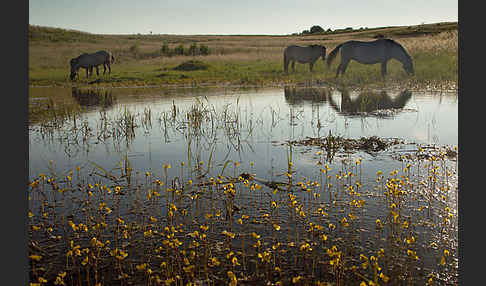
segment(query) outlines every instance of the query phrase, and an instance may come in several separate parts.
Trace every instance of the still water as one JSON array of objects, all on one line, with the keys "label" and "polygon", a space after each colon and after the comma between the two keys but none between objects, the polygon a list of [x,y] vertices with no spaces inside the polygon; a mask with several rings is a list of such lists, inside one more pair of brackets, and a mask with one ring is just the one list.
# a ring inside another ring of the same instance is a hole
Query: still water
[{"label": "still water", "polygon": [[[210,164],[209,169],[218,174],[226,161],[238,161],[244,166],[251,164],[260,177],[270,178],[286,169],[288,148],[286,142],[331,135],[357,139],[363,137],[397,138],[408,143],[426,145],[430,144],[453,146],[457,145],[457,93],[410,92],[405,90],[381,91],[343,91],[312,88],[289,88],[281,89],[234,91],[223,90],[217,91],[163,91],[151,89],[117,95],[117,90],[111,91],[114,100],[104,107],[72,95],[85,110],[73,126],[73,120],[66,120],[61,127],[48,131],[34,124],[29,127],[29,177],[35,177],[41,172],[47,172],[50,159],[58,171],[70,170],[78,166],[90,167],[92,161],[108,170],[119,167],[120,158],[128,157],[135,170],[160,172],[163,164],[177,166],[184,161],[189,164],[188,149],[192,159]],[[319,152],[319,147],[294,147],[292,158],[299,170],[315,163],[314,153]],[[396,163],[387,152],[369,153],[355,152],[365,163],[387,165]],[[123,116],[126,112],[131,115],[136,126],[127,136],[121,135],[116,138],[115,129],[123,129]],[[36,98],[36,93],[46,93],[45,88],[30,88],[30,99]],[[52,92],[73,93],[70,89],[57,89]],[[188,118],[191,113],[199,118]],[[397,145],[406,149],[411,146]]]},{"label": "still water", "polygon": [[[280,221],[283,233],[295,231],[297,237],[306,232],[304,225],[298,226],[292,207],[285,213],[287,193],[273,191],[275,184],[288,182],[288,192],[293,193],[306,209],[305,222],[340,225],[329,241],[340,245],[344,243],[341,237],[354,237],[358,251],[371,255],[383,247],[387,252],[398,251],[390,262],[389,269],[399,269],[417,253],[419,259],[412,273],[422,285],[430,273],[438,273],[442,281],[457,282],[457,148],[458,95],[454,92],[422,92],[403,90],[370,90],[354,91],[323,88],[291,88],[250,90],[144,89],[115,89],[102,92],[60,88],[30,88],[30,104],[46,102],[51,106],[55,104],[49,97],[54,95],[75,107],[82,107],[81,114],[29,124],[29,181],[35,180],[41,173],[56,176],[61,184],[67,183],[64,178],[74,170],[73,185],[108,184],[113,188],[122,181],[109,182],[108,175],[121,178],[125,175],[123,203],[115,211],[125,215],[130,211],[132,202],[140,201],[139,191],[151,188],[156,177],[164,180],[167,187],[178,188],[190,181],[204,187],[216,177],[235,179],[244,174],[250,174],[264,187],[258,193],[250,188],[240,187],[234,201],[240,212],[258,219],[265,213],[272,213],[273,219]],[[329,148],[335,138],[355,139],[376,137],[379,142],[395,142],[383,150]],[[208,192],[202,191],[198,208],[190,215],[203,222],[205,215],[197,209],[228,210],[224,195],[215,201],[207,199]],[[73,198],[61,209],[75,218],[85,216],[80,209],[86,192],[80,187],[72,192]],[[181,205],[192,211],[193,190],[186,184]],[[269,237],[274,233],[271,224],[269,228],[257,225],[251,227]],[[444,248],[451,252],[446,268],[439,264]],[[377,226],[377,217],[389,226],[389,231],[381,231]],[[327,140],[328,144],[305,144],[310,138]],[[31,201],[31,211],[36,214],[42,206],[39,202]],[[344,219],[355,220],[359,222],[351,222],[353,231],[347,232]],[[223,221],[213,234],[219,234],[229,226]],[[393,186],[408,190],[401,194],[391,194]],[[270,206],[275,202],[281,205],[277,216]],[[411,251],[410,234],[418,242]],[[445,149],[447,159],[436,160]],[[233,231],[244,231],[235,221]],[[168,213],[167,205],[161,205],[160,212]],[[399,216],[393,202],[398,197]],[[127,165],[135,172],[127,176]],[[323,209],[327,212],[326,217],[318,215]],[[389,244],[398,238],[398,246]],[[129,180],[135,178],[135,185]]]}]

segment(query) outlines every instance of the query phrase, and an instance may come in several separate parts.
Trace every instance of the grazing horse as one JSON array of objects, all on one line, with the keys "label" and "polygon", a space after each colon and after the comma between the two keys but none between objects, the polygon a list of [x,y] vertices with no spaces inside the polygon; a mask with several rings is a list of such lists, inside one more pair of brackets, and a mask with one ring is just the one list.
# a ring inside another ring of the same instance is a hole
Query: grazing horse
[{"label": "grazing horse", "polygon": [[91,54],[84,53],[77,57],[70,60],[71,71],[70,74],[70,79],[74,80],[80,68],[86,68],[86,74],[88,79],[91,73],[92,75],[93,67],[95,67],[98,75],[99,75],[98,65],[103,64],[104,70],[104,75],[106,71],[106,66],[108,66],[109,72],[111,74],[111,65],[115,60],[114,56],[110,52],[104,51],[99,51]]},{"label": "grazing horse", "polygon": [[309,63],[311,73],[314,64],[318,58],[322,56],[322,60],[325,61],[326,52],[326,48],[321,45],[312,45],[305,47],[298,46],[294,45],[291,45],[284,49],[284,69],[285,73],[288,73],[288,68],[289,62],[292,62],[292,71],[295,72],[295,61],[300,62],[298,63],[304,64]]},{"label": "grazing horse", "polygon": [[328,56],[327,63],[329,67],[340,49],[341,51],[341,62],[337,69],[336,78],[337,78],[340,71],[343,76],[351,59],[363,64],[372,64],[381,63],[381,72],[384,79],[387,71],[387,62],[391,59],[395,59],[401,62],[404,69],[408,74],[413,75],[414,71],[412,59],[410,56],[400,44],[390,39],[380,39],[369,42],[356,41],[352,40],[339,44]]}]

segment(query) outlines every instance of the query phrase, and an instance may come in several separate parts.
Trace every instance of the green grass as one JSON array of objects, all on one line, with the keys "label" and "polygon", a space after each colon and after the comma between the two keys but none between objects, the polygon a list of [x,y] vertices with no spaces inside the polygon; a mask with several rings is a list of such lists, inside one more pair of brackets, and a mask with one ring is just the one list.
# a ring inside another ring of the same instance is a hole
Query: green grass
[{"label": "green grass", "polygon": [[[102,49],[111,51],[117,59],[113,65],[111,75],[100,75],[98,86],[191,85],[259,85],[308,84],[322,82],[352,85],[383,84],[379,65],[362,65],[351,61],[344,77],[337,81],[333,78],[340,60],[338,56],[329,69],[319,58],[314,67],[314,72],[310,74],[308,65],[296,64],[296,72],[287,74],[283,73],[283,49],[290,44],[307,45],[317,43],[326,45],[328,54],[337,44],[350,39],[373,40],[376,34],[380,33],[393,38],[404,46],[413,58],[416,74],[412,77],[407,76],[399,63],[393,60],[389,62],[387,82],[397,82],[403,84],[425,84],[447,82],[456,85],[458,76],[457,43],[457,31],[451,23],[439,25],[414,26],[398,28],[386,28],[344,33],[309,36],[217,36],[119,35],[95,35],[81,32],[31,26],[29,30],[29,85],[58,85],[63,86],[84,85],[99,78],[95,74],[91,79],[86,79],[85,69],[81,69],[79,79],[75,83],[69,80],[69,60],[83,52],[91,52]],[[170,50],[182,44],[186,50],[194,43],[207,46],[212,54],[205,56],[162,56],[159,49],[168,42]],[[177,66],[191,60],[197,60],[208,66],[206,70],[181,71],[173,69]],[[137,52],[133,52],[133,46],[137,46]]]}]

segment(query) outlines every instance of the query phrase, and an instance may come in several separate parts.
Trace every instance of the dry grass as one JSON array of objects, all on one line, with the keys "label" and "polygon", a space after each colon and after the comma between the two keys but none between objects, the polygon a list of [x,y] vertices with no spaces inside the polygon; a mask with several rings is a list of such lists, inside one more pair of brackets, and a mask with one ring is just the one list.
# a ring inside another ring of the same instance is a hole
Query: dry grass
[{"label": "dry grass", "polygon": [[[29,44],[29,77],[32,84],[70,84],[67,78],[69,71],[69,60],[84,52],[92,52],[103,49],[111,51],[116,59],[113,77],[118,77],[115,83],[124,82],[127,77],[136,82],[162,84],[173,83],[173,78],[169,77],[161,79],[153,71],[170,69],[185,61],[195,59],[203,61],[215,68],[201,78],[197,76],[184,81],[197,82],[209,80],[209,73],[214,82],[220,82],[224,76],[220,74],[227,71],[219,65],[232,64],[233,69],[244,68],[239,72],[250,73],[253,78],[261,78],[263,82],[274,81],[301,81],[300,75],[285,78],[282,65],[282,55],[284,48],[291,44],[301,45],[320,44],[326,46],[328,54],[337,44],[351,39],[369,41],[379,34],[391,37],[404,46],[415,60],[427,61],[416,65],[426,67],[433,66],[437,69],[457,71],[458,31],[449,28],[442,32],[437,31],[426,34],[418,32],[425,29],[418,26],[409,28],[403,27],[358,31],[349,33],[296,36],[262,36],[242,35],[238,36],[208,35],[185,36],[179,35],[92,35],[93,39],[65,42],[38,40],[31,40]],[[193,43],[207,46],[211,53],[207,56],[160,56],[160,48],[167,42],[170,50],[182,44],[186,50]],[[316,63],[315,72],[325,80],[332,79],[336,68],[330,70],[321,63]],[[457,74],[443,75],[440,70],[437,80],[457,81]],[[428,75],[424,80],[433,80],[437,70],[424,72]],[[398,78],[399,67],[395,73],[393,65],[389,70],[394,78]],[[368,73],[373,69],[369,67],[358,67],[358,71]],[[308,66],[298,65],[297,70],[301,73],[308,70]],[[435,61],[439,58],[443,65],[429,64],[428,61]],[[259,63],[270,68],[268,69],[251,66]],[[231,82],[238,82],[240,78],[231,78]],[[351,83],[360,81],[351,76]],[[281,73],[276,74],[277,67]],[[432,28],[445,26],[431,26]]]}]

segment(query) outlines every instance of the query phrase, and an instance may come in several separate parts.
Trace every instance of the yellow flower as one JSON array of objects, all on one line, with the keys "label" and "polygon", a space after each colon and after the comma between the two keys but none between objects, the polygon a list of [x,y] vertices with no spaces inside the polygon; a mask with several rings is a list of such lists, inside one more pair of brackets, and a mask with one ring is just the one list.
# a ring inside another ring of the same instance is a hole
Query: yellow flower
[{"label": "yellow flower", "polygon": [[139,271],[145,270],[148,265],[147,263],[144,263],[140,265],[136,265],[136,269]]},{"label": "yellow flower", "polygon": [[445,256],[442,256],[440,263],[440,265],[445,265],[446,264],[446,260]]},{"label": "yellow flower", "polygon": [[379,276],[386,284],[388,282],[390,278],[387,276],[382,273],[384,272],[381,272]]},{"label": "yellow flower", "polygon": [[320,235],[322,241],[324,242],[327,241],[327,237],[328,239],[327,235],[323,234]]},{"label": "yellow flower", "polygon": [[408,228],[408,222],[406,221],[404,221],[402,225],[403,228]]},{"label": "yellow flower", "polygon": [[222,234],[227,236],[233,239],[235,238],[235,234],[231,232],[229,232],[225,230],[221,232],[223,233]]},{"label": "yellow flower", "polygon": [[230,280],[230,281],[229,285],[232,286],[236,286],[237,284],[237,279],[235,275],[232,271],[228,271],[227,274],[227,275]]},{"label": "yellow flower", "polygon": [[302,276],[298,275],[300,276],[294,277],[292,279],[292,283],[295,284],[299,282],[302,278]]},{"label": "yellow flower", "polygon": [[410,244],[415,242],[416,241],[414,236],[411,236],[411,238],[407,238],[405,239],[407,244]]},{"label": "yellow flower", "polygon": [[144,237],[152,237],[153,232],[150,228],[150,230],[144,232]]},{"label": "yellow flower", "polygon": [[379,228],[382,228],[383,226],[379,218],[378,220],[377,218],[376,223]]},{"label": "yellow flower", "polygon": [[345,227],[349,226],[349,222],[348,224],[346,217],[343,217],[342,221],[341,219],[340,222],[344,227]]},{"label": "yellow flower", "polygon": [[57,276],[55,281],[54,284],[57,285],[65,285],[65,283],[61,277]]},{"label": "yellow flower", "polygon": [[237,266],[241,264],[239,263],[237,258],[238,257],[234,256],[231,261],[233,265],[233,266]]},{"label": "yellow flower", "polygon": [[279,231],[281,228],[279,225],[275,224],[273,224],[274,229],[277,231]]},{"label": "yellow flower", "polygon": [[208,266],[210,267],[219,266],[220,264],[220,263],[216,257],[213,257],[209,259],[209,261]]},{"label": "yellow flower", "polygon": [[312,251],[312,248],[311,248],[309,243],[304,243],[300,246],[300,250],[303,251]]},{"label": "yellow flower", "polygon": [[85,266],[88,262],[88,257],[87,255],[83,261],[82,260],[82,265]]},{"label": "yellow flower", "polygon": [[40,255],[30,255],[29,258],[33,260],[40,261],[42,258],[42,256]]}]

